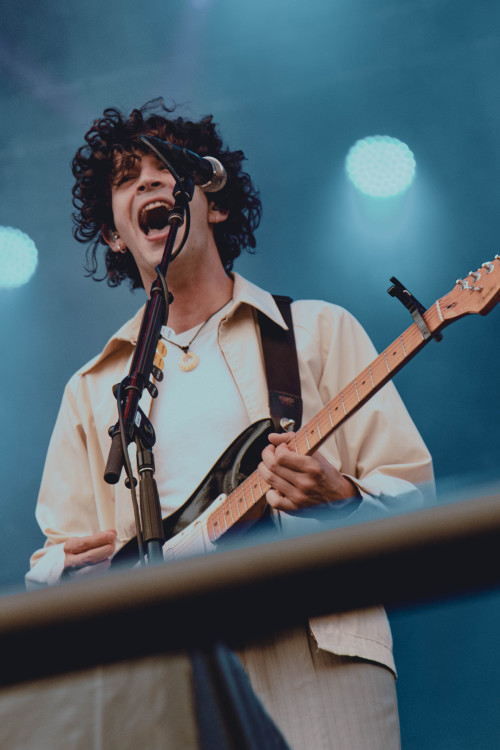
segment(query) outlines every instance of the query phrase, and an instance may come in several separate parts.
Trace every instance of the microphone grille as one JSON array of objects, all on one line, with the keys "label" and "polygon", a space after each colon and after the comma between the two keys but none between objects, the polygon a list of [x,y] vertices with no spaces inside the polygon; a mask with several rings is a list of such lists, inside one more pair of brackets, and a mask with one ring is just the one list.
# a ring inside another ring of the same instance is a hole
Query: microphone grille
[{"label": "microphone grille", "polygon": [[216,159],[213,157],[207,156],[203,158],[210,162],[213,169],[213,173],[209,181],[198,187],[205,192],[216,192],[222,189],[225,185],[227,181],[227,174],[222,164]]}]

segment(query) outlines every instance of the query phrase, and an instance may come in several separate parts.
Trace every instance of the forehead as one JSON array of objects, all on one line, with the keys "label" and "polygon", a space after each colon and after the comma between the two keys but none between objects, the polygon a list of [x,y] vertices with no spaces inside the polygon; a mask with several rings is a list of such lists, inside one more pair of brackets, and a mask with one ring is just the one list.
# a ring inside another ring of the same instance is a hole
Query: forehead
[{"label": "forehead", "polygon": [[121,149],[115,149],[113,156],[113,162],[112,175],[116,174],[120,172],[127,171],[131,169],[139,163],[140,163],[145,155],[145,152],[138,149],[125,150]]},{"label": "forehead", "polygon": [[121,181],[123,177],[132,177],[139,173],[143,162],[147,162],[149,167],[150,165],[162,170],[166,168],[163,164],[152,152],[139,149],[134,149],[129,151],[119,150],[115,150],[113,158],[113,163],[109,177],[109,187],[113,188]]}]

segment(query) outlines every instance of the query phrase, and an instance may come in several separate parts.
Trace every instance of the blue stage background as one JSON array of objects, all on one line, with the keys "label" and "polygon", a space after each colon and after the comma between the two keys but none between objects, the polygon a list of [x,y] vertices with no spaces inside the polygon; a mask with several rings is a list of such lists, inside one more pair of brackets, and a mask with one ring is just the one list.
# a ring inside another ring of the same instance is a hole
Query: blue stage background
[{"label": "blue stage background", "polygon": [[[451,290],[456,280],[499,252],[500,164],[500,6],[492,0],[259,0],[152,0],[144,5],[129,0],[77,3],[46,0],[40,3],[0,0],[0,225],[18,227],[31,236],[40,253],[38,272],[25,287],[0,290],[0,328],[3,401],[0,582],[3,586],[21,583],[31,551],[42,542],[33,515],[46,448],[66,381],[80,365],[99,351],[112,332],[143,303],[143,294],[108,288],[83,277],[84,249],[71,238],[71,159],[93,119],[107,106],[129,109],[161,94],[195,117],[213,112],[231,148],[243,148],[265,206],[256,255],[243,257],[235,268],[269,290],[299,298],[323,298],[349,308],[358,318],[381,350],[412,322],[404,308],[385,293],[394,274],[427,306]],[[500,597],[493,592],[468,599],[390,612],[397,655],[403,746],[406,750],[492,748],[500,728],[497,677],[500,649],[497,631]],[[446,497],[471,497],[498,485],[500,432],[498,397],[500,314],[499,308],[483,319],[472,315],[448,328],[440,345],[432,343],[394,380],[434,457],[439,486]],[[346,180],[343,159],[357,138],[385,133],[407,142],[417,159],[417,180],[405,196],[381,203],[362,198]]]}]

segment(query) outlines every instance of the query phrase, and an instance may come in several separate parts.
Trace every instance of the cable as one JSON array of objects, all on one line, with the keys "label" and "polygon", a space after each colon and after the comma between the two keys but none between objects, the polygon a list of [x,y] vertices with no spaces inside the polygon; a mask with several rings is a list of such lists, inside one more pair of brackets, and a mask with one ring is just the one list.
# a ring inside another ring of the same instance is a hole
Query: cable
[{"label": "cable", "polygon": [[125,470],[129,482],[136,529],[139,554],[139,559],[141,566],[145,566],[146,562],[144,552],[144,546],[139,508],[135,488],[137,480],[133,475],[133,470],[131,464],[125,437],[125,433],[122,409],[121,394],[121,389],[122,385],[121,382],[118,386],[116,397],[118,406],[118,414],[120,429],[120,433]]}]

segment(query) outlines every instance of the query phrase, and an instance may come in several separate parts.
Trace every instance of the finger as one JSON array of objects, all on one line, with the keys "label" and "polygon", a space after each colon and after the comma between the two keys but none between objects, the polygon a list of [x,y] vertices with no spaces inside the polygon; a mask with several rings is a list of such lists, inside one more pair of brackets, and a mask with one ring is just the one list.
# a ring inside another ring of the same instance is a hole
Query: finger
[{"label": "finger", "polygon": [[317,473],[320,471],[321,467],[320,463],[313,457],[306,455],[298,454],[286,445],[282,445],[275,448],[275,459],[278,465],[281,466],[286,467],[298,472]]},{"label": "finger", "polygon": [[92,535],[80,537],[72,537],[65,542],[64,549],[65,553],[79,554],[95,548],[97,548],[107,544],[114,544],[116,537],[116,531],[112,530],[107,530],[109,531],[98,532]]},{"label": "finger", "polygon": [[295,432],[288,432],[286,433],[270,433],[268,437],[269,441],[275,446],[283,444],[292,445],[295,440]]},{"label": "finger", "polygon": [[[283,457],[287,454],[294,455],[285,445],[283,448],[269,444],[262,452],[262,460],[269,469],[273,471],[279,468],[279,464],[284,465],[287,460]],[[278,456],[282,456],[279,460]]]},{"label": "finger", "polygon": [[114,552],[115,544],[108,544],[79,553],[65,553],[65,567],[78,567],[88,565],[93,565],[102,562],[111,557]]},{"label": "finger", "polygon": [[[299,505],[310,504],[315,502],[314,498],[309,498],[302,488],[298,487],[296,483],[289,482],[286,478],[269,470],[263,463],[260,463],[258,471],[272,489],[278,492],[285,497],[292,503],[294,507],[298,507]],[[301,475],[290,472],[288,473],[295,482],[299,476],[299,482],[312,487],[312,482],[308,482],[307,477],[305,478]],[[286,472],[289,470],[281,470]]]},{"label": "finger", "polygon": [[278,465],[273,465],[272,469],[262,461],[258,469],[261,476],[272,488],[277,489],[287,495],[296,487],[303,484],[307,486],[307,480],[304,480],[303,476],[299,473]]},{"label": "finger", "polygon": [[284,478],[293,484],[297,482],[301,485],[304,480],[304,486],[309,486],[309,481],[305,478],[309,476],[313,483],[318,484],[322,482],[324,474],[324,469],[321,463],[312,457],[299,455],[285,447],[278,447],[273,450],[271,445],[263,451],[262,456],[263,462],[270,471]]},{"label": "finger", "polygon": [[89,565],[74,569],[69,571],[72,578],[87,578],[96,576],[105,573],[109,568],[112,562],[108,559],[93,565]]},{"label": "finger", "polygon": [[277,510],[288,512],[299,512],[299,506],[294,503],[294,502],[277,490],[271,489],[266,494],[266,500],[270,506]]}]

